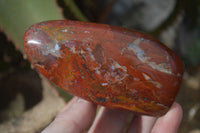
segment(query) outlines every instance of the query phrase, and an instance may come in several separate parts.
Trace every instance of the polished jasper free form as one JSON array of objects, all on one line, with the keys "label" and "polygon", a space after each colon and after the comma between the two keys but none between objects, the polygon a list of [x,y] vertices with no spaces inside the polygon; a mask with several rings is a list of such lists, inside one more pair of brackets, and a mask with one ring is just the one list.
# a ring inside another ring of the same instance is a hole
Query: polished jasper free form
[{"label": "polished jasper free form", "polygon": [[157,116],[165,114],[173,103],[181,84],[184,69],[183,64],[179,57],[168,48],[156,40],[142,33],[132,30],[107,25],[83,22],[62,20],[57,20],[39,23],[32,26],[26,31],[24,38],[24,48],[29,60],[37,70],[51,81],[71,94],[81,97],[92,102],[112,108],[118,108],[130,110],[142,114]]}]

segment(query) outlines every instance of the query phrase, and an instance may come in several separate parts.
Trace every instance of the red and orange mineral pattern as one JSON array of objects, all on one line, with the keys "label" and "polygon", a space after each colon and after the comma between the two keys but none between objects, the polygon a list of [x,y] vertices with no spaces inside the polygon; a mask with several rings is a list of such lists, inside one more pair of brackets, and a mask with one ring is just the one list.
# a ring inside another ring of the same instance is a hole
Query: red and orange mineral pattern
[{"label": "red and orange mineral pattern", "polygon": [[64,20],[55,20],[53,21],[41,22],[30,27],[26,32],[24,38],[24,48],[29,60],[39,72],[55,84],[61,88],[72,94],[101,105],[111,108],[119,108],[133,111],[136,113],[154,116],[160,116],[166,113],[174,101],[180,87],[184,70],[184,65],[178,56],[163,44],[147,35],[133,30],[101,24]]}]

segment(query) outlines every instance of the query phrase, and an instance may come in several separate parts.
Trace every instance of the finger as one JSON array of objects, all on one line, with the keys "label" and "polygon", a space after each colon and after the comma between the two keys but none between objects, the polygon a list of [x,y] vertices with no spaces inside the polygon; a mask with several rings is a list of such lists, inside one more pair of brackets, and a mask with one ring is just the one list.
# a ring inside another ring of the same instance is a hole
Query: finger
[{"label": "finger", "polygon": [[121,133],[122,130],[127,117],[128,116],[130,112],[123,110],[110,109],[103,107],[102,107],[99,112],[92,126],[89,131],[89,133]]},{"label": "finger", "polygon": [[136,115],[133,119],[131,123],[130,124],[129,129],[128,127],[127,133],[134,133],[132,132],[137,133],[149,133],[151,131],[154,124],[156,120],[156,118],[154,117],[146,116]]},{"label": "finger", "polygon": [[153,133],[158,133],[162,132],[163,133],[176,133],[181,122],[183,113],[182,109],[180,105],[176,103],[174,103],[169,111],[163,116],[159,118],[158,119],[155,124],[152,130]]},{"label": "finger", "polygon": [[79,98],[75,96],[67,103],[67,104],[60,112],[60,113],[65,112],[71,105],[72,107],[72,103],[73,105]]},{"label": "finger", "polygon": [[79,133],[83,132],[87,129],[88,129],[92,122],[95,116],[96,112],[96,105],[93,104],[87,101],[82,99],[81,99],[76,100],[69,108],[65,108],[55,119],[42,133]]}]

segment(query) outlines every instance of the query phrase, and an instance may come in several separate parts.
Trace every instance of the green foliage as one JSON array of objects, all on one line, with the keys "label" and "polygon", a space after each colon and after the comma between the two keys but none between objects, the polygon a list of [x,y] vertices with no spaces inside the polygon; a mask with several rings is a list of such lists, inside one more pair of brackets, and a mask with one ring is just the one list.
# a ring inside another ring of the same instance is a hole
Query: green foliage
[{"label": "green foliage", "polygon": [[190,46],[187,52],[187,59],[191,60],[189,62],[187,61],[189,63],[193,65],[196,65],[200,63],[200,51],[199,53],[200,49],[200,38],[198,38],[198,39],[195,43],[194,45]]},{"label": "green foliage", "polygon": [[23,36],[26,29],[31,25],[35,23],[48,20],[59,19],[63,19],[61,12],[57,6],[56,1],[54,0],[0,0],[0,29],[2,29],[6,34],[14,43],[17,48],[21,51],[23,51]]},{"label": "green foliage", "polygon": [[64,0],[66,4],[75,17],[79,20],[84,21],[88,21],[88,19],[84,16],[75,3],[74,0]]},{"label": "green foliage", "polygon": [[61,97],[66,101],[68,101],[72,98],[74,97],[71,95],[72,94],[66,93],[68,92],[63,89],[55,85],[58,92]]}]

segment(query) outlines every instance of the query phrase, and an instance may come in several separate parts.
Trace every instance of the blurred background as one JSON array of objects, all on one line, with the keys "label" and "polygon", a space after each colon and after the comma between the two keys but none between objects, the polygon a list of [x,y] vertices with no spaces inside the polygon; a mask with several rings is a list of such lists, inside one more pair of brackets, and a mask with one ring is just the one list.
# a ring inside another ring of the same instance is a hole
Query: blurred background
[{"label": "blurred background", "polygon": [[184,62],[185,66],[185,72],[182,86],[176,99],[182,106],[184,111],[184,116],[178,133],[200,133],[200,47],[200,0],[169,0],[165,1],[161,0],[0,0],[0,133],[8,132],[17,133],[33,133],[41,131],[47,125],[52,121],[55,116],[72,96],[60,89],[55,87],[45,79],[40,76],[31,66],[24,53],[23,44],[23,35],[26,29],[31,25],[35,23],[48,20],[65,19],[85,21],[114,25],[142,31],[158,39],[179,55]]}]

